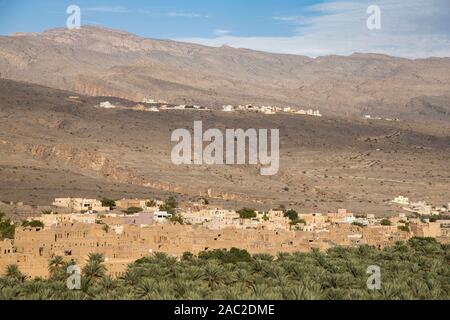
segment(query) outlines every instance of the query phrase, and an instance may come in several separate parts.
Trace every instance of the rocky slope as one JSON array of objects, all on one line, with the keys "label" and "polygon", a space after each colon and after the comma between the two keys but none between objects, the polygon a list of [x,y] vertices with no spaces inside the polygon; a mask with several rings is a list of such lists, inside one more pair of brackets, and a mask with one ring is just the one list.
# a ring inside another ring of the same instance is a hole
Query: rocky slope
[{"label": "rocky slope", "polygon": [[[55,197],[75,196],[92,197],[163,197],[170,193],[190,199],[209,194],[211,201],[230,207],[250,206],[265,209],[285,204],[303,211],[325,211],[343,207],[359,212],[389,213],[394,209],[386,205],[386,201],[399,194],[406,195],[415,200],[425,200],[439,205],[448,202],[449,180],[450,127],[444,124],[432,125],[403,122],[373,121],[327,117],[319,118],[296,115],[229,114],[222,112],[165,111],[157,113],[118,109],[105,110],[95,107],[107,98],[83,96],[74,97],[75,93],[9,80],[0,80],[0,200],[47,204]],[[214,166],[176,166],[171,162],[170,155],[173,144],[170,140],[172,130],[179,128],[192,129],[194,120],[203,120],[204,129],[211,128],[280,128],[280,172],[275,176],[261,176],[257,167],[248,165]],[[125,100],[108,98],[113,102],[132,107],[135,103]]]},{"label": "rocky slope", "polygon": [[327,115],[361,115],[365,114],[410,120],[449,121],[450,117],[450,58],[436,58],[412,60],[373,54],[355,54],[348,57],[330,56],[313,59],[304,56],[273,54],[229,47],[214,48],[172,41],[145,39],[125,32],[88,26],[78,30],[57,29],[38,34],[19,34],[0,38],[0,78],[25,81],[94,96],[112,96],[134,100],[150,97],[177,103],[195,103],[218,107],[224,104],[244,104],[248,103],[290,105],[318,108]]}]

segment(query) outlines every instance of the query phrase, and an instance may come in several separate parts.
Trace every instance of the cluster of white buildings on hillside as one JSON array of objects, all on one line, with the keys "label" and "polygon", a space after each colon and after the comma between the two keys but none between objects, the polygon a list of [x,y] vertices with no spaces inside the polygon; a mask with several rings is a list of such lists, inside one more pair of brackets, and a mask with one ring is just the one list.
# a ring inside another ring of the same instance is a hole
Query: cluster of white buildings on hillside
[{"label": "cluster of white buildings on hillside", "polygon": [[377,120],[394,121],[401,121],[397,118],[394,119],[390,118],[384,118],[377,116],[373,117],[375,116],[368,115],[364,115],[364,117],[362,118],[369,120]]},{"label": "cluster of white buildings on hillside", "polygon": [[395,198],[390,202],[393,204],[401,205],[403,210],[421,215],[437,215],[444,214],[450,212],[450,202],[445,206],[435,206],[427,204],[425,201],[412,202],[408,197],[400,196]]},{"label": "cluster of white buildings on hillside", "polygon": [[222,111],[227,112],[241,111],[252,112],[257,112],[267,114],[287,113],[292,114],[297,114],[313,116],[321,117],[322,115],[319,110],[313,110],[311,109],[305,110],[292,107],[265,106],[256,106],[249,104],[245,105],[240,105],[237,107],[230,105],[225,105],[222,107]]},{"label": "cluster of white buildings on hillside", "polygon": [[[120,105],[116,105],[108,101],[101,102],[97,107],[103,109],[126,109],[138,111],[154,112],[158,112],[162,110],[185,110],[204,111],[211,110],[206,107],[198,105],[170,105],[162,101],[157,101],[153,99],[145,98],[147,99],[143,99],[142,104],[138,104],[132,107],[127,107]],[[319,110],[307,109],[301,109],[293,107],[263,106],[255,106],[251,104],[241,105],[236,107],[232,105],[225,105],[221,108],[223,112],[233,112],[237,111],[246,112],[254,112],[266,114],[268,115],[280,113],[294,114],[321,117],[323,116]]]}]

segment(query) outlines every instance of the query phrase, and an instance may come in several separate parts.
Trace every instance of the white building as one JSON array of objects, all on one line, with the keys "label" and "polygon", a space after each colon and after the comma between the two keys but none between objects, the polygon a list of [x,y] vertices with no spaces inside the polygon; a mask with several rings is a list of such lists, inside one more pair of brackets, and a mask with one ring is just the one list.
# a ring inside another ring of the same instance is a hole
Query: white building
[{"label": "white building", "polygon": [[393,203],[403,205],[408,205],[410,204],[409,199],[408,197],[400,196],[397,197],[393,199],[395,200],[390,201]]},{"label": "white building", "polygon": [[155,222],[160,223],[166,222],[166,221],[172,217],[172,215],[165,211],[156,211],[158,212],[154,212],[153,218]]},{"label": "white building", "polygon": [[100,108],[109,109],[113,109],[117,107],[115,106],[108,101],[104,101],[106,102],[101,102],[99,105]]},{"label": "white building", "polygon": [[225,105],[222,107],[224,112],[233,112],[235,110],[234,106],[230,105]]},{"label": "white building", "polygon": [[61,208],[67,208],[75,212],[82,212],[80,211],[86,212],[90,211],[105,212],[110,211],[110,207],[103,207],[101,201],[95,199],[73,198],[56,198],[54,202],[53,201],[53,206]]},{"label": "white building", "polygon": [[416,213],[420,215],[428,215],[435,214],[433,211],[432,207],[431,205],[427,205],[426,202],[422,201],[420,201],[416,203],[411,203],[410,207],[411,211]]}]

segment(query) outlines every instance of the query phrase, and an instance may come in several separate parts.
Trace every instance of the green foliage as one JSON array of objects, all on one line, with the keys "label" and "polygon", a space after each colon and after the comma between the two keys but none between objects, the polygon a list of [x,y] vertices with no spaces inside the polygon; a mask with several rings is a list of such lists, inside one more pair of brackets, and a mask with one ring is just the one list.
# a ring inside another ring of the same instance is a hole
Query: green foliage
[{"label": "green foliage", "polygon": [[103,207],[110,207],[108,208],[112,209],[116,207],[115,201],[107,198],[105,197],[103,198],[102,198],[101,202]]},{"label": "green foliage", "polygon": [[154,200],[151,200],[147,201],[145,205],[148,207],[156,207],[157,205],[156,201]]},{"label": "green foliage", "polygon": [[15,231],[15,224],[9,219],[4,219],[5,215],[4,213],[0,213],[0,240],[9,239],[14,239]]},{"label": "green foliage", "polygon": [[352,223],[353,225],[363,228],[365,227],[365,225],[359,222],[356,222],[356,221]]},{"label": "green foliage", "polygon": [[244,208],[236,212],[239,214],[239,215],[241,219],[250,219],[258,217],[254,209],[246,208]]},{"label": "green foliage", "polygon": [[174,214],[169,220],[174,223],[176,224],[177,223],[181,225],[185,224],[184,223],[184,220],[182,216],[179,214]]},{"label": "green foliage", "polygon": [[398,230],[408,232],[410,231],[409,227],[405,225],[406,226],[398,226]]},{"label": "green foliage", "polygon": [[128,215],[130,215],[138,213],[143,211],[143,209],[138,207],[131,207],[127,209],[122,211],[123,212]]},{"label": "green foliage", "polygon": [[40,213],[44,215],[48,215],[52,214],[52,211],[51,210],[44,210]]},{"label": "green foliage", "polygon": [[175,214],[175,210],[178,206],[178,203],[175,197],[171,196],[170,197],[166,199],[165,203],[159,207],[160,212],[161,211],[164,211],[168,213],[173,215]]},{"label": "green foliage", "polygon": [[33,221],[23,221],[22,224],[23,227],[42,228],[44,228],[44,224],[40,221],[36,220],[31,220]]},{"label": "green foliage", "polygon": [[[448,262],[450,246],[442,244],[431,238],[411,238],[407,243],[399,242],[393,246],[380,249],[368,246],[350,247],[334,247],[325,252],[313,251],[306,253],[281,253],[276,257],[266,254],[256,254],[252,256],[246,251],[238,249],[205,251],[196,256],[191,253],[184,253],[181,260],[163,253],[157,253],[142,258],[129,265],[123,277],[114,279],[108,276],[104,263],[104,257],[99,254],[91,254],[82,271],[82,290],[68,290],[65,283],[68,276],[65,272],[68,265],[75,262],[67,262],[61,257],[53,257],[49,263],[50,279],[26,279],[17,267],[13,265],[2,271],[5,276],[0,279],[0,299],[23,299],[86,300],[94,299],[117,300],[129,299],[156,300],[160,299],[191,300],[218,300],[222,299],[267,300],[325,299],[368,300],[391,300],[406,299],[435,300],[450,300],[450,266]],[[368,279],[367,268],[372,265],[378,265],[382,271],[381,290],[368,290],[366,285]]]},{"label": "green foliage", "polygon": [[450,215],[446,214],[432,215],[418,215],[417,213],[417,217],[421,219],[422,220],[428,219],[430,222],[434,222],[438,220],[450,220]]},{"label": "green foliage", "polygon": [[391,221],[388,219],[385,219],[381,220],[381,225],[385,226],[389,226],[391,225]]},{"label": "green foliage", "polygon": [[299,215],[298,215],[297,211],[296,211],[292,209],[286,210],[287,209],[283,210],[284,214],[284,217],[288,218],[290,221],[290,225],[292,225],[294,226],[298,224],[306,224],[306,221],[303,219],[299,219]]},{"label": "green foliage", "polygon": [[204,251],[199,254],[199,259],[208,260],[215,259],[220,261],[223,263],[233,263],[235,264],[239,262],[247,262],[251,261],[251,256],[246,250],[242,250],[237,248],[232,248],[228,251],[224,249],[220,250]]},{"label": "green foliage", "polygon": [[82,268],[82,273],[86,280],[86,284],[96,283],[102,279],[105,275],[107,270],[104,264],[105,260],[103,254],[91,253],[88,257],[88,261],[86,265]]},{"label": "green foliage", "polygon": [[25,275],[21,272],[16,264],[11,264],[6,267],[6,271],[5,274],[6,278],[14,282],[22,282],[26,279]]},{"label": "green foliage", "polygon": [[181,259],[183,261],[192,261],[190,260],[194,259],[195,256],[190,252],[184,252]]}]

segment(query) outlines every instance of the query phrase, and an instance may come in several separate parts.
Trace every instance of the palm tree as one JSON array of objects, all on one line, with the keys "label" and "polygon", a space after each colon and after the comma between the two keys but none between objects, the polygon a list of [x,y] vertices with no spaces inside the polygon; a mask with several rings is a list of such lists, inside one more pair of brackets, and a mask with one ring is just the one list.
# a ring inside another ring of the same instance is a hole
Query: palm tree
[{"label": "palm tree", "polygon": [[20,271],[18,266],[16,264],[12,264],[7,266],[5,275],[6,275],[7,278],[12,280],[15,281],[23,282],[26,278],[26,276]]},{"label": "palm tree", "polygon": [[222,266],[215,263],[209,262],[205,267],[203,271],[203,279],[205,279],[210,287],[214,289],[215,288],[219,285],[224,282],[226,278],[226,274],[224,274],[224,269]]},{"label": "palm tree", "polygon": [[1,288],[0,291],[0,300],[16,300],[22,297],[22,293],[19,287],[17,286],[14,287],[9,287]]},{"label": "palm tree", "polygon": [[65,271],[64,269],[63,271],[65,264],[64,260],[62,256],[54,256],[49,262],[48,268],[50,275],[50,276],[52,279],[57,278],[62,274],[60,273],[65,273]]},{"label": "palm tree", "polygon": [[264,283],[256,283],[252,285],[251,286],[252,294],[254,299],[261,300],[265,298],[265,295],[266,293],[269,289],[268,285]]},{"label": "palm tree", "polygon": [[183,275],[173,281],[173,287],[174,293],[177,299],[183,299],[184,296],[190,292],[195,291],[198,284],[196,281],[194,281],[186,279],[186,275],[183,274]]},{"label": "palm tree", "polygon": [[125,273],[123,277],[123,279],[127,285],[129,285],[133,286],[137,284],[142,276],[140,270],[136,267],[129,267]]},{"label": "palm tree", "polygon": [[164,281],[159,281],[159,282],[154,279],[144,278],[136,287],[135,293],[139,299],[151,300],[158,299],[169,299],[172,297],[170,291],[171,288],[168,282]]},{"label": "palm tree", "polygon": [[88,284],[94,283],[101,279],[105,276],[107,270],[103,263],[104,263],[104,256],[101,254],[93,253],[92,255],[92,253],[88,255],[88,260],[87,264],[83,267],[82,273],[86,279],[86,285],[90,285]]}]

